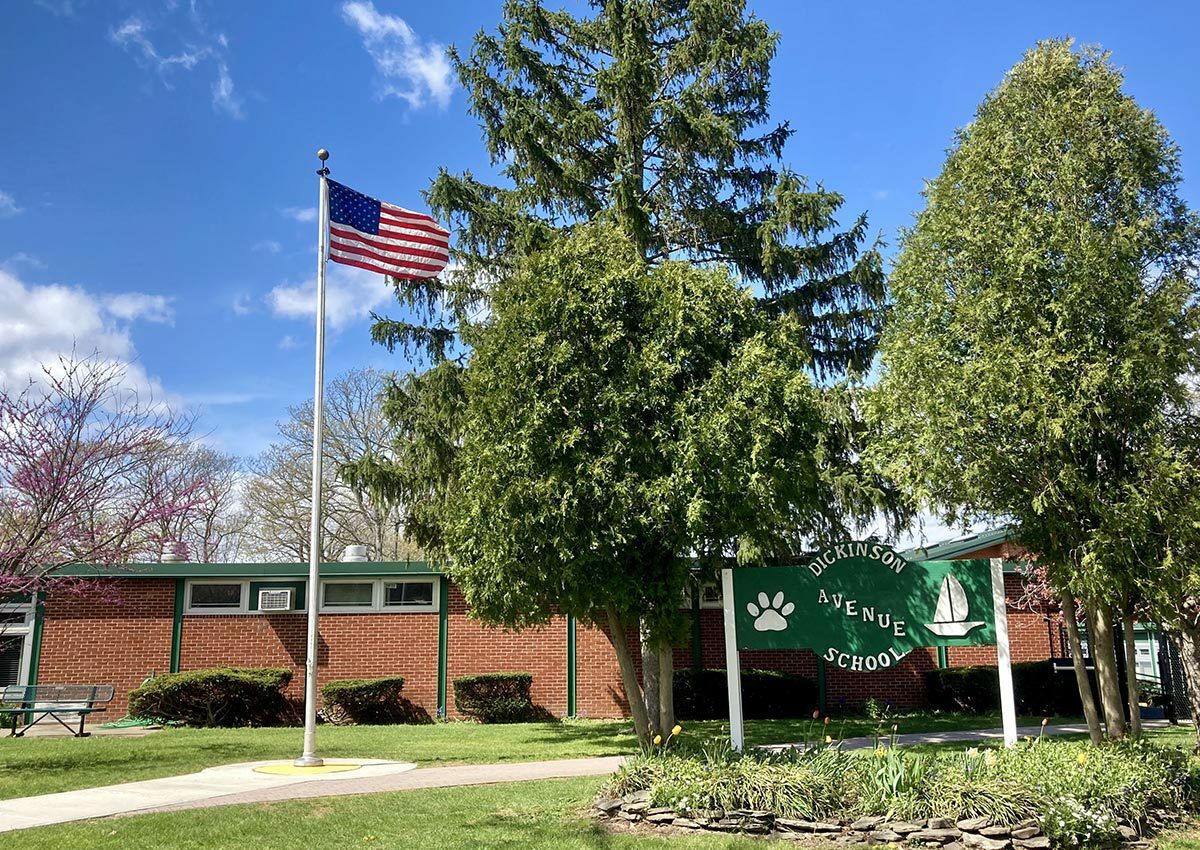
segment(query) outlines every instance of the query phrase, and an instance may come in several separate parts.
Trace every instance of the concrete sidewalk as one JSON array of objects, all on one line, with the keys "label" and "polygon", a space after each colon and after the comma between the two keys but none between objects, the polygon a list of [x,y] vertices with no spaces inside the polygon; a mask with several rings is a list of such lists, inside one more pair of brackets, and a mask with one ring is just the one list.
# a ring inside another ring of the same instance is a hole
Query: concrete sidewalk
[{"label": "concrete sidewalk", "polygon": [[415,764],[372,760],[346,759],[326,759],[327,764],[355,764],[358,768],[346,772],[296,776],[258,773],[254,768],[277,764],[279,762],[256,762],[212,767],[193,774],[0,801],[0,832],[108,816],[141,812],[229,795],[285,789],[289,786],[304,785],[318,788],[354,777],[364,782],[414,770]]}]

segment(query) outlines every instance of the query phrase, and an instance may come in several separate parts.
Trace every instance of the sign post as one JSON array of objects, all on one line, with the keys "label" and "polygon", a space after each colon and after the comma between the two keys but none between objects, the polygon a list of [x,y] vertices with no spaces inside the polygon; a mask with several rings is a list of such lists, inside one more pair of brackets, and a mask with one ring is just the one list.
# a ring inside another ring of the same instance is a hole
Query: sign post
[{"label": "sign post", "polygon": [[939,646],[996,645],[1006,745],[1016,741],[1016,723],[1001,560],[924,561],[911,563],[882,543],[850,542],[829,547],[801,566],[728,569],[722,571],[723,599],[732,747],[740,751],[744,744],[739,662],[740,649],[812,649],[821,661],[855,672],[874,673],[896,666],[914,649]]}]

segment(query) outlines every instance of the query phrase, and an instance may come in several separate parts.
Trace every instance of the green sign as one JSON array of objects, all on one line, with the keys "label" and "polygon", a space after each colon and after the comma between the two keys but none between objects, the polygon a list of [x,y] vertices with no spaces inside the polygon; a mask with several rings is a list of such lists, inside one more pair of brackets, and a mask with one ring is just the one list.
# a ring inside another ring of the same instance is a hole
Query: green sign
[{"label": "green sign", "polygon": [[802,566],[732,569],[734,614],[738,649],[812,649],[828,662],[846,669],[871,672],[892,667],[915,648],[934,646],[989,645],[998,642],[993,613],[991,565],[988,560],[909,562],[885,545],[868,542],[853,542],[831,546]]}]

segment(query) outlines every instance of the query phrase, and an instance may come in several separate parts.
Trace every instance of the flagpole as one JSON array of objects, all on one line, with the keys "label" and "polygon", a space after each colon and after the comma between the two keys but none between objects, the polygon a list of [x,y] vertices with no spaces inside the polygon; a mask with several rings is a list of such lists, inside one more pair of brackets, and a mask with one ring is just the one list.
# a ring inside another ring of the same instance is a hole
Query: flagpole
[{"label": "flagpole", "polygon": [[322,165],[319,171],[319,223],[316,298],[316,339],[313,417],[313,440],[309,566],[306,600],[307,608],[307,647],[305,677],[305,723],[302,755],[293,762],[299,767],[317,767],[324,763],[316,754],[318,623],[318,611],[320,604],[319,566],[322,552],[321,541],[321,519],[324,343],[325,339],[325,302],[329,201],[327,150],[321,149],[316,153]]}]

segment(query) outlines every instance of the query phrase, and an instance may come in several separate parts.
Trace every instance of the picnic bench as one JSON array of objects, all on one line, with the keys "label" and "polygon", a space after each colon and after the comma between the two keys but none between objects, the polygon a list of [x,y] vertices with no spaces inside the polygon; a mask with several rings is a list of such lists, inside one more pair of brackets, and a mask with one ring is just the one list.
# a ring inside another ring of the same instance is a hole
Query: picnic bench
[{"label": "picnic bench", "polygon": [[[0,689],[0,717],[11,720],[9,737],[21,737],[33,726],[47,717],[51,717],[76,737],[85,737],[91,734],[84,731],[84,723],[89,715],[106,711],[104,705],[113,699],[115,689],[110,685],[65,684],[61,685],[18,685],[6,686]],[[64,717],[78,716],[78,728],[68,724]],[[22,729],[16,728],[23,723]]]}]

